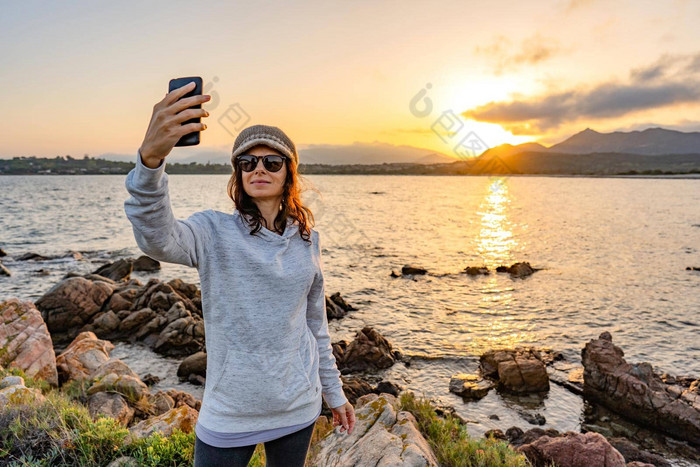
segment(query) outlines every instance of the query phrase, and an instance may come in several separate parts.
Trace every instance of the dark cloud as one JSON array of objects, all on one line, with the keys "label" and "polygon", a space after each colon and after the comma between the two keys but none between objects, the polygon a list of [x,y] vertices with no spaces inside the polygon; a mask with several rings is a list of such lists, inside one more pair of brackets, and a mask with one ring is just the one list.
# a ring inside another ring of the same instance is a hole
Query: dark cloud
[{"label": "dark cloud", "polygon": [[557,54],[561,50],[556,39],[542,37],[538,33],[530,37],[522,40],[519,46],[515,46],[510,39],[502,35],[496,37],[491,44],[475,47],[475,53],[487,56],[494,64],[493,74],[499,75],[507,71],[512,71],[524,65],[533,65],[544,61]]},{"label": "dark cloud", "polygon": [[657,108],[680,103],[700,103],[700,84],[697,76],[700,72],[700,54],[688,56],[674,56],[664,55],[651,65],[630,71],[630,84],[610,82],[604,83],[588,89],[575,89],[509,102],[493,102],[462,112],[463,116],[480,121],[497,123],[516,134],[534,134],[557,128],[563,123],[592,117],[597,119],[618,117],[638,111]]}]

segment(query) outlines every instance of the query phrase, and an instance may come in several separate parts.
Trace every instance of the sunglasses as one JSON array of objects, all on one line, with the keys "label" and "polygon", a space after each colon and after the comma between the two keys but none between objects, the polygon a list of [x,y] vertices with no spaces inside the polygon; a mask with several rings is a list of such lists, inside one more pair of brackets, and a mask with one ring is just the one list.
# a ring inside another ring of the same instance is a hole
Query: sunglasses
[{"label": "sunglasses", "polygon": [[282,169],[286,158],[288,157],[279,155],[274,155],[256,156],[248,154],[237,156],[236,160],[238,167],[245,172],[251,172],[257,167],[259,159],[263,159],[263,164],[266,170],[270,172],[276,172]]}]

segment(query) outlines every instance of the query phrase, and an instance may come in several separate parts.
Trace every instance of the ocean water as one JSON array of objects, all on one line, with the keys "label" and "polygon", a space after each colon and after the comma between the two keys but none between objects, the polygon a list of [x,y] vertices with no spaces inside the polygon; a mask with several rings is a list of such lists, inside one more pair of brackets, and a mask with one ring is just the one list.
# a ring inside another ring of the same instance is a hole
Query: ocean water
[{"label": "ocean water", "polygon": [[[481,402],[467,403],[447,390],[451,374],[476,371],[479,355],[487,349],[518,345],[531,345],[559,350],[573,363],[579,363],[584,344],[604,331],[609,331],[629,362],[649,361],[657,371],[680,375],[700,375],[700,272],[684,270],[688,266],[700,266],[700,179],[546,177],[309,175],[304,177],[311,188],[302,199],[313,210],[321,237],[327,295],[337,291],[358,309],[341,320],[329,322],[333,340],[350,339],[365,325],[371,325],[413,361],[408,367],[400,363],[380,374],[400,385],[455,407],[468,421],[474,433],[517,425],[527,429],[522,412],[537,412],[546,416],[547,426],[562,430],[579,430],[583,404],[579,397],[554,384],[546,399],[529,404],[511,400],[493,391]],[[35,301],[69,271],[91,272],[105,262],[140,254],[123,209],[125,176],[104,175],[96,176],[0,176],[0,245],[10,256],[1,259],[13,277],[0,277],[0,297]],[[206,208],[232,213],[233,204],[226,194],[227,175],[170,175],[172,208],[179,219]],[[142,376],[148,372],[162,376],[161,387],[178,387],[201,397],[203,388],[176,382],[177,359],[164,359],[135,345],[119,344],[112,354],[123,358]],[[199,284],[196,269],[165,263],[155,276],[165,281],[175,277]],[[523,280],[495,272],[495,267],[525,260],[540,270]],[[84,260],[14,261],[10,258],[29,252],[61,256],[71,251],[82,251]],[[427,275],[391,278],[406,263],[427,268]],[[460,272],[470,265],[487,265],[492,274],[472,277]],[[152,274],[133,274],[145,283]],[[42,267],[49,275],[34,273]],[[487,418],[496,413],[501,421]]]}]

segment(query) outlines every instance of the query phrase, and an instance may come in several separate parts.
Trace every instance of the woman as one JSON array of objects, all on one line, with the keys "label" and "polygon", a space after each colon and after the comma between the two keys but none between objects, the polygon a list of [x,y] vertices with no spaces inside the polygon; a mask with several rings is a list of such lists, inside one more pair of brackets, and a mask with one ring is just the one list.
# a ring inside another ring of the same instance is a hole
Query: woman
[{"label": "woman", "polygon": [[237,136],[232,153],[233,172],[227,190],[235,205],[233,214],[212,210],[198,211],[186,219],[175,219],[171,209],[164,160],[182,135],[207,129],[205,123],[180,124],[191,118],[209,116],[205,109],[187,109],[210,99],[209,94],[179,99],[192,89],[192,83],[170,92],[155,105],[147,133],[137,155],[136,167],[127,175],[125,185],[131,195],[125,202],[125,212],[131,223],[138,246],[153,259],[196,267],[200,276],[207,355],[206,385],[196,428],[195,465],[247,465],[259,441],[264,443],[267,465],[303,466],[315,422],[325,399],[333,414],[333,425],[342,425],[340,432],[351,433],[356,422],[353,407],[344,395],[328,332],[319,232],[307,226],[307,217],[312,213],[300,203],[297,168],[298,157],[295,145],[279,128],[259,124],[246,128]]}]

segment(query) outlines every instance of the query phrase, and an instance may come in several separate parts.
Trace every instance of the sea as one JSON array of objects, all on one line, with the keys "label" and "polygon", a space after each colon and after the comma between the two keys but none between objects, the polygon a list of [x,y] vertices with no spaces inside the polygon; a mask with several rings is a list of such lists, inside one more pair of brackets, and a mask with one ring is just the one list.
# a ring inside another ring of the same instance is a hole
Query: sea
[{"label": "sea", "polygon": [[[531,428],[527,414],[538,413],[547,419],[543,428],[579,431],[583,422],[584,400],[555,383],[546,397],[533,404],[520,404],[494,390],[479,402],[468,402],[447,390],[452,375],[477,372],[479,355],[490,349],[518,346],[532,346],[560,351],[571,365],[579,365],[583,345],[608,330],[629,363],[649,362],[658,373],[700,376],[700,272],[686,269],[700,266],[700,180],[679,178],[562,176],[500,176],[304,175],[302,200],[311,210],[321,239],[326,295],[338,292],[357,309],[341,319],[328,322],[333,341],[350,340],[365,326],[373,326],[411,363],[400,362],[378,374],[386,380],[452,408],[469,422],[470,433],[481,436],[486,430],[516,426]],[[0,259],[13,275],[0,278],[0,299],[37,300],[70,271],[91,272],[107,262],[141,255],[124,210],[126,175],[35,175],[0,177],[0,247],[9,255]],[[181,219],[206,208],[233,213],[233,203],[226,193],[227,175],[168,175],[172,212]],[[124,359],[140,376],[150,373],[163,378],[157,387],[183,389],[201,398],[203,387],[179,381],[175,375],[180,359],[162,357],[137,344],[117,343],[112,355]],[[164,281],[176,278],[199,285],[197,269],[163,262],[160,272],[131,274],[145,283],[152,276]],[[527,261],[537,272],[522,279],[494,271],[497,266]],[[62,257],[45,261],[17,261],[12,258],[29,252]],[[466,266],[486,266],[491,274],[472,276],[463,273]],[[404,264],[425,268],[427,274],[400,275]],[[82,259],[65,256],[80,251]]]}]

